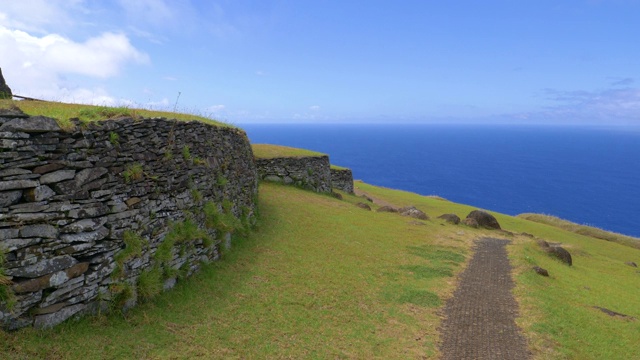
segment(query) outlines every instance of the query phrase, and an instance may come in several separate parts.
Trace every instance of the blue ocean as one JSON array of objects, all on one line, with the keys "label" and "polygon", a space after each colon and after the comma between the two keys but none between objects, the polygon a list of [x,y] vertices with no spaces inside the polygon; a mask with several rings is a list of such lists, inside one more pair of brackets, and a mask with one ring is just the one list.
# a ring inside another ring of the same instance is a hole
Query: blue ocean
[{"label": "blue ocean", "polygon": [[410,191],[425,195],[438,195],[452,201],[512,215],[528,212],[550,214],[567,220],[629,235],[640,237],[640,128],[604,128],[588,127],[468,125],[390,125],[248,124],[242,126],[253,143],[267,143],[305,148],[329,154],[332,164],[351,168],[355,178],[376,185]]}]

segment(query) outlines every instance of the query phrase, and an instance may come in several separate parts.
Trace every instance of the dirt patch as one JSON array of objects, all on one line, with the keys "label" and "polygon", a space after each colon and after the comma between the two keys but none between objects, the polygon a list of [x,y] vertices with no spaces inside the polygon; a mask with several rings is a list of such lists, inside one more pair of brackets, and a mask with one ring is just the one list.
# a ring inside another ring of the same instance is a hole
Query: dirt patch
[{"label": "dirt patch", "polygon": [[444,310],[445,319],[442,324],[440,349],[443,359],[530,359],[531,355],[527,348],[526,341],[515,323],[518,307],[510,291],[514,287],[511,275],[511,270],[505,246],[510,241],[501,239],[483,238],[476,241],[474,249],[475,253],[465,271],[461,274],[459,284],[452,298],[448,300]]}]

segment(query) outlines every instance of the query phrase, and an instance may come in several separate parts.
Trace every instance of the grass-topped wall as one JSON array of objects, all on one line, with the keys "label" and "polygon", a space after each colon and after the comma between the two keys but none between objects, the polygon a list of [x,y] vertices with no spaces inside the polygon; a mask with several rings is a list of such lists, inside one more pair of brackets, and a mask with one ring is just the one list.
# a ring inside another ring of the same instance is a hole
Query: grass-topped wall
[{"label": "grass-topped wall", "polygon": [[201,122],[182,122],[160,118],[136,119],[128,118],[87,123],[73,122],[62,130],[52,118],[6,114],[0,116],[0,323],[4,328],[13,329],[27,326],[50,327],[75,315],[110,309],[127,308],[173,286],[177,280],[194,272],[200,264],[220,257],[220,239],[252,222],[257,198],[257,179],[254,159],[245,132],[234,128],[208,125]]}]

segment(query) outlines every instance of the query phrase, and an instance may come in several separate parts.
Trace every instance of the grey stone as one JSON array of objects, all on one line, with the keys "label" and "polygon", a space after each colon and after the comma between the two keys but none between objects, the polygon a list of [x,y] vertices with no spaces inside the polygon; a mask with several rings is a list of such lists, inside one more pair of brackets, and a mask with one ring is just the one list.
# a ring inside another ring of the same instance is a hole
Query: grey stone
[{"label": "grey stone", "polygon": [[66,307],[54,313],[43,315],[35,316],[34,327],[40,329],[44,329],[53,327],[59,324],[81,311],[85,309],[86,305],[84,304],[77,304],[70,306]]},{"label": "grey stone", "polygon": [[34,278],[68,268],[78,263],[73,257],[66,255],[56,257],[42,260],[32,265],[19,268],[6,269],[5,271],[7,275],[26,278]]},{"label": "grey stone", "polygon": [[16,228],[2,228],[4,229],[0,229],[0,241],[3,241],[8,239],[17,238],[19,235],[19,230]]},{"label": "grey stone", "polygon": [[21,189],[32,188],[37,186],[40,184],[36,181],[30,180],[11,180],[9,181],[0,181],[0,191],[12,190],[17,189]]},{"label": "grey stone", "polygon": [[20,168],[7,168],[9,169],[0,170],[0,177],[5,177],[9,176],[20,175],[31,174],[32,172],[28,170]]},{"label": "grey stone", "polygon": [[94,231],[103,226],[107,221],[107,217],[101,217],[99,218],[92,218],[79,220],[72,223],[64,227],[62,230],[63,233],[72,233],[89,232]]},{"label": "grey stone", "polygon": [[22,190],[14,190],[12,191],[6,191],[0,192],[0,207],[6,207],[14,204],[18,202],[22,196]]},{"label": "grey stone", "polygon": [[40,184],[47,184],[60,182],[65,180],[74,179],[76,172],[75,170],[58,170],[53,172],[47,173],[40,177]]},{"label": "grey stone", "polygon": [[437,217],[444,220],[446,220],[445,221],[456,225],[459,224],[461,219],[455,214],[444,214]]},{"label": "grey stone", "polygon": [[37,187],[24,190],[24,196],[25,200],[32,202],[37,202],[47,200],[52,198],[56,194],[48,185],[42,185]]},{"label": "grey stone", "polygon": [[55,119],[42,116],[33,116],[29,118],[15,118],[8,121],[0,126],[0,131],[26,132],[27,133],[38,133],[54,131],[61,131],[61,129],[58,125]]},{"label": "grey stone", "polygon": [[403,216],[407,216],[418,219],[423,220],[428,220],[429,218],[424,212],[412,206],[408,207],[404,207],[398,210],[399,214]]},{"label": "grey stone", "polygon": [[51,163],[53,164],[48,164],[40,166],[37,167],[33,169],[33,173],[38,174],[43,174],[50,173],[50,172],[62,169],[66,166],[65,165],[57,163]]},{"label": "grey stone", "polygon": [[30,225],[22,227],[20,231],[20,236],[24,238],[36,237],[53,239],[57,238],[58,234],[58,229],[53,226],[46,224],[37,224],[35,225]]},{"label": "grey stone", "polygon": [[60,240],[66,243],[85,242],[95,242],[103,239],[109,234],[109,230],[107,228],[100,226],[96,231],[79,233],[71,234],[64,234],[60,235]]},{"label": "grey stone", "polygon": [[68,216],[73,219],[86,218],[90,218],[97,217],[105,215],[109,213],[109,209],[105,204],[100,203],[93,205],[71,210],[69,211]]},{"label": "grey stone", "polygon": [[90,168],[84,169],[79,172],[78,173],[75,178],[76,184],[79,186],[83,185],[99,178],[108,172],[107,168],[99,167]]},{"label": "grey stone", "polygon": [[356,204],[357,207],[370,211],[372,210],[370,206],[367,204],[360,202]]}]

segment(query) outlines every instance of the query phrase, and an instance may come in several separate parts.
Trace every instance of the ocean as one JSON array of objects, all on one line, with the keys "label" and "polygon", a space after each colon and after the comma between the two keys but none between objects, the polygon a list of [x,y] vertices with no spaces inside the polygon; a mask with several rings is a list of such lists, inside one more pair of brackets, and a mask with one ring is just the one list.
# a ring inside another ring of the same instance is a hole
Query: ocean
[{"label": "ocean", "polygon": [[549,214],[571,221],[633,236],[640,237],[640,128],[625,129],[585,127],[469,125],[394,125],[246,124],[242,126],[253,143],[268,143],[310,149],[328,154],[332,164],[351,168],[355,179],[360,179],[371,184],[410,191],[424,195],[437,195],[452,201],[511,215],[529,212]]}]

